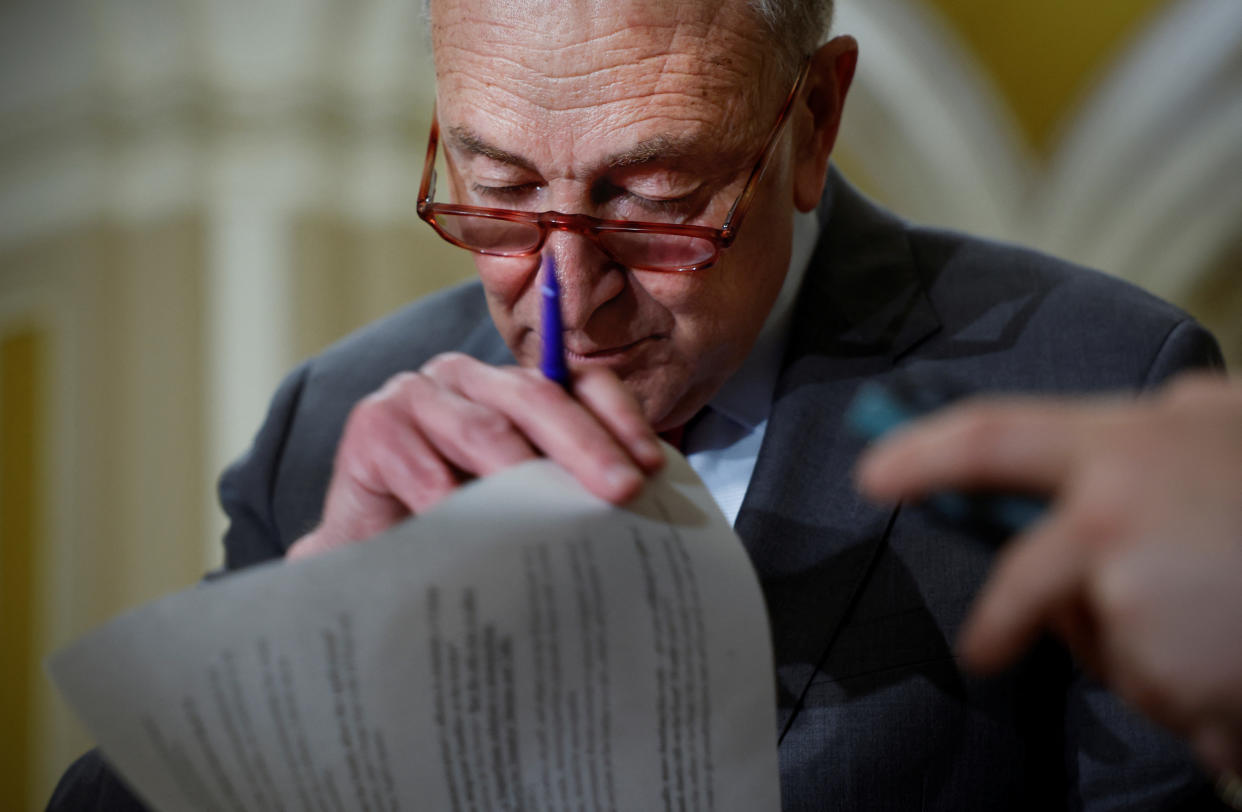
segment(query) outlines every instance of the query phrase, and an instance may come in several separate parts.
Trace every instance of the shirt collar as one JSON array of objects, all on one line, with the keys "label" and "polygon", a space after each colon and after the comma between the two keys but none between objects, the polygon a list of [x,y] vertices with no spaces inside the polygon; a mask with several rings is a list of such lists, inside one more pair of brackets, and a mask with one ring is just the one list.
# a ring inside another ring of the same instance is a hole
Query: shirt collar
[{"label": "shirt collar", "polygon": [[767,419],[783,355],[790,331],[795,303],[818,239],[820,228],[816,212],[794,212],[790,262],[780,291],[748,355],[739,368],[722,386],[707,405],[749,431]]}]

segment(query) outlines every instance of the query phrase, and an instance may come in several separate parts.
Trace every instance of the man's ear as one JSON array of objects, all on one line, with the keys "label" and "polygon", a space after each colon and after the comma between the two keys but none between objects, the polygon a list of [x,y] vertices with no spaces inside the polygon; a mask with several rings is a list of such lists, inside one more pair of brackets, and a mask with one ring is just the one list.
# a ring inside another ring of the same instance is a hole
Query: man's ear
[{"label": "man's ear", "polygon": [[793,173],[794,203],[800,211],[811,211],[818,205],[826,182],[828,162],[836,140],[846,97],[851,84],[858,58],[858,45],[852,36],[838,36],[821,46],[814,55],[799,104]]}]

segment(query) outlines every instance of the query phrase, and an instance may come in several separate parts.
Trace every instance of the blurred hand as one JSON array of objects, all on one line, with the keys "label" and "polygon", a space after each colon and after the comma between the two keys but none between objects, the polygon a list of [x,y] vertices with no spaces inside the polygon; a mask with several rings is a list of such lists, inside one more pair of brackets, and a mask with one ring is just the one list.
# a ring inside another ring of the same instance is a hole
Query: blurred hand
[{"label": "blurred hand", "polygon": [[940,489],[1000,489],[1044,492],[1053,498],[1046,517],[1005,548],[959,639],[959,651],[969,666],[986,673],[1010,664],[1045,628],[1061,635],[1078,657],[1121,695],[1157,720],[1190,738],[1208,763],[1220,769],[1242,768],[1242,386],[1199,375],[1181,379],[1158,395],[1137,401],[982,400],[948,409],[883,441],[865,455],[857,472],[862,491],[880,500],[916,499]]},{"label": "blurred hand", "polygon": [[664,459],[655,435],[632,396],[610,371],[592,369],[575,376],[572,395],[534,370],[518,367],[495,368],[462,354],[452,353],[435,357],[416,372],[400,373],[355,407],[348,418],[337,453],[320,526],[290,547],[288,558],[312,554],[371,537],[412,514],[427,510],[464,482],[542,455],[557,461],[593,493],[616,504],[629,500],[641,489],[645,475],[661,467]]}]

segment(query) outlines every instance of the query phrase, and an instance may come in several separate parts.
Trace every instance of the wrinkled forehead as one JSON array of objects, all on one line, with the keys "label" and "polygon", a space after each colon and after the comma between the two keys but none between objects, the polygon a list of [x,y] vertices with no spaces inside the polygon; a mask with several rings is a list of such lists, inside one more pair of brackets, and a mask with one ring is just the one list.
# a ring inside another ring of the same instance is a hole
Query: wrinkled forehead
[{"label": "wrinkled forehead", "polygon": [[606,133],[648,130],[648,135],[669,130],[728,130],[740,138],[751,137],[750,124],[775,113],[784,91],[773,89],[777,71],[769,34],[744,0],[431,0],[431,16],[440,118],[475,129],[509,127],[530,132],[574,131],[583,140]]}]

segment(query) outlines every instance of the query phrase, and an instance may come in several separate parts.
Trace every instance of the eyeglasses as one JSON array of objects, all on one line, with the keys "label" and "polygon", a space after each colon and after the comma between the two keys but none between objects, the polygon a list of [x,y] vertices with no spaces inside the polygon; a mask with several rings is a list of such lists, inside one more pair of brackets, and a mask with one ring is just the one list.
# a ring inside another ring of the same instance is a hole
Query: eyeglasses
[{"label": "eyeglasses", "polygon": [[600,219],[592,216],[551,211],[533,212],[433,202],[436,178],[435,164],[439,135],[438,118],[433,114],[427,156],[419,191],[417,213],[447,241],[478,254],[501,257],[523,257],[539,253],[552,229],[582,234],[613,261],[631,269],[668,272],[688,272],[709,268],[734,241],[766,169],[771,154],[809,70],[809,59],[801,70],[741,192],[719,229],[700,225]]}]

